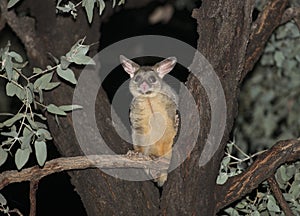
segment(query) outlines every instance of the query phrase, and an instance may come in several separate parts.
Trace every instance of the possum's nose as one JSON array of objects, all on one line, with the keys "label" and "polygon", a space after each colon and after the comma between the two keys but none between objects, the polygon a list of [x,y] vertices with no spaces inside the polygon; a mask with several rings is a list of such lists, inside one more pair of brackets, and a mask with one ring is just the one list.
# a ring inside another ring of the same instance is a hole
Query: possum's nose
[{"label": "possum's nose", "polygon": [[149,91],[150,87],[148,83],[144,81],[140,86],[140,88],[143,94],[147,93]]}]

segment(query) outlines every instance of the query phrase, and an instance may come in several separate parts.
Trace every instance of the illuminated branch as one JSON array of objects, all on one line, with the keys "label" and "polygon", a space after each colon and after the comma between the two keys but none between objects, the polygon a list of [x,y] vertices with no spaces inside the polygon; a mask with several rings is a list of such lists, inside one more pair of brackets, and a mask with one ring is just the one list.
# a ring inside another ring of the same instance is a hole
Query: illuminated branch
[{"label": "illuminated branch", "polygon": [[218,185],[215,191],[215,196],[217,200],[217,209],[219,210],[237,200],[243,197],[249,193],[254,189],[258,187],[258,185],[272,176],[273,176],[279,166],[287,162],[295,161],[300,159],[300,139],[295,140],[291,140],[281,141],[276,144],[271,148],[258,156],[254,163],[244,172],[239,175],[235,176],[231,178],[223,185]]}]

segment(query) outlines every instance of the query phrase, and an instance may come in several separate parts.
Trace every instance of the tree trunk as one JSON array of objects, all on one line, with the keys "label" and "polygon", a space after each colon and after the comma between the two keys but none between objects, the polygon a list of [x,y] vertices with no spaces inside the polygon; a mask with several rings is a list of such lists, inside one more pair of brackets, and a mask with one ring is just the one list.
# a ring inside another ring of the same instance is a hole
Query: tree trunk
[{"label": "tree trunk", "polygon": [[[151,181],[139,182],[132,182],[116,179],[98,170],[73,171],[69,173],[71,180],[80,196],[87,212],[90,216],[99,215],[215,215],[217,211],[217,205],[218,199],[215,195],[216,183],[220,162],[224,153],[224,149],[237,114],[237,100],[240,82],[248,71],[244,68],[247,57],[247,47],[251,38],[252,13],[255,0],[234,1],[230,0],[203,0],[200,8],[194,10],[193,17],[197,20],[199,37],[197,48],[212,65],[220,80],[225,94],[227,109],[220,114],[226,116],[226,126],[221,143],[212,158],[203,166],[199,166],[199,159],[204,148],[210,128],[211,118],[211,104],[203,87],[195,77],[190,76],[186,85],[193,95],[199,110],[201,122],[200,133],[195,147],[186,161],[179,167],[169,174],[168,180],[160,194],[159,190]],[[32,0],[27,0],[19,7],[30,9],[30,14],[37,19],[35,33],[30,35],[35,39],[30,45],[20,33],[16,32],[27,48],[28,57],[32,66],[45,67],[49,62],[47,52],[51,52],[55,57],[65,54],[71,46],[79,39],[87,35],[87,43],[99,42],[101,22],[112,14],[112,10],[107,9],[102,18],[95,14],[93,23],[89,25],[83,11],[79,9],[79,14],[76,20],[55,15],[55,1],[45,0],[42,5]],[[82,154],[74,134],[71,116],[69,115],[65,118],[60,118],[60,127],[50,115],[49,127],[53,135],[55,144],[63,156],[73,156]],[[59,89],[46,95],[46,102],[60,105],[71,103],[73,88],[63,84]],[[107,142],[111,143],[116,151],[126,153],[128,145],[117,136],[111,125],[99,128]],[[96,114],[96,118],[105,121],[110,118],[110,105],[105,93],[102,89],[97,96],[101,102],[101,107]],[[141,5],[146,4],[149,0],[140,1],[128,1],[126,7],[135,7],[137,2]],[[194,61],[195,66],[201,68],[201,62]],[[33,30],[34,22],[29,22],[29,24]],[[191,123],[195,117],[190,116]],[[98,50],[92,50],[94,54]],[[186,139],[187,143],[192,141]]]}]

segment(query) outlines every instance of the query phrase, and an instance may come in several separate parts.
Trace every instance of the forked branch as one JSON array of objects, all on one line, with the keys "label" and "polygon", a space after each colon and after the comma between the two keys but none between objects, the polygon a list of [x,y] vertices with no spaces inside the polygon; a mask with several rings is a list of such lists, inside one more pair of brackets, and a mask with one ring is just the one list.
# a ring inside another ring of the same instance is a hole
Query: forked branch
[{"label": "forked branch", "polygon": [[300,159],[300,139],[295,140],[291,140],[281,141],[276,144],[271,148],[260,155],[259,155],[255,161],[246,171],[239,175],[235,176],[231,178],[223,185],[218,185],[215,191],[215,196],[217,200],[217,209],[219,210],[237,200],[241,198],[249,193],[254,189],[258,187],[258,185],[272,176],[273,176],[279,166],[287,162],[292,162]]}]

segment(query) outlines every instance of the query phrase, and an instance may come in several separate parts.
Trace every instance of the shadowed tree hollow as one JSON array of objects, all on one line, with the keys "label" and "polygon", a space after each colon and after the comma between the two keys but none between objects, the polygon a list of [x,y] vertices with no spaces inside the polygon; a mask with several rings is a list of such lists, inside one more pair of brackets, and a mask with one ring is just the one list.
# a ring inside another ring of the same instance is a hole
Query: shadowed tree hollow
[{"label": "shadowed tree hollow", "polygon": [[[224,185],[217,185],[216,180],[219,173],[220,163],[224,155],[226,145],[229,140],[235,119],[238,113],[238,98],[241,84],[246,76],[253,68],[260,57],[271,34],[280,25],[292,19],[299,20],[299,13],[294,12],[291,8],[288,0],[270,0],[261,12],[253,16],[255,0],[234,1],[230,0],[204,0],[190,14],[187,26],[183,23],[179,32],[171,29],[163,34],[189,41],[211,64],[221,83],[225,96],[227,109],[222,114],[226,119],[226,127],[220,145],[207,164],[199,167],[199,158],[205,146],[210,129],[211,115],[211,104],[204,89],[197,78],[191,75],[182,79],[194,98],[199,112],[201,126],[196,144],[189,156],[182,164],[168,175],[168,179],[162,188],[158,188],[152,181],[135,182],[118,179],[106,174],[98,169],[88,169],[94,166],[79,156],[83,155],[74,133],[71,115],[59,119],[59,126],[53,116],[48,115],[48,125],[53,137],[53,142],[62,157],[47,162],[43,168],[35,167],[0,174],[0,189],[13,182],[30,181],[30,194],[34,192],[35,182],[50,174],[66,170],[82,202],[87,215],[216,215],[221,209],[242,198],[264,181],[273,177],[277,167],[286,162],[297,161],[300,157],[300,141],[296,139],[278,142],[274,147],[261,154],[245,172],[229,179]],[[55,14],[55,0],[44,0],[42,5],[33,0],[23,0],[12,9],[6,10],[6,0],[1,2],[1,14],[0,27],[8,26],[20,40],[25,49],[30,67],[45,67],[52,62],[48,55],[59,56],[64,55],[76,41],[85,37],[85,43],[90,44],[101,41],[92,47],[89,55],[93,56],[102,48],[115,41],[124,38],[106,34],[106,22],[123,13],[130,13],[134,10],[148,13],[145,7],[156,8],[158,3],[148,0],[127,0],[122,8],[113,9],[108,5],[101,16],[95,14],[92,23],[88,23],[84,9],[79,6],[77,20]],[[117,154],[125,154],[132,147],[118,136],[111,122],[110,92],[105,92],[106,86],[98,91],[95,115],[103,138]],[[46,94],[44,99],[46,103],[63,104],[71,104],[74,88],[62,83],[59,88]],[[118,162],[109,157],[95,162],[106,167],[138,167],[125,159]],[[148,29],[141,27],[137,21],[134,34],[127,33],[134,27],[129,26],[119,30],[127,37],[144,34],[153,34],[156,25]],[[145,22],[148,16],[140,14],[129,18]],[[186,35],[185,28],[190,25],[196,31],[191,35]],[[192,66],[201,68],[202,64],[195,59]],[[127,80],[125,72],[115,83]],[[77,78],[82,68],[75,68]],[[193,122],[196,118],[190,114],[189,121]],[[109,34],[118,34],[118,28]],[[193,142],[192,138],[184,141],[188,143]],[[93,135],[94,131],[88,131],[85,133]],[[31,203],[35,200],[32,194]],[[185,70],[184,77],[189,74]],[[159,4],[165,4],[165,0]],[[21,14],[25,11],[26,15]]]}]

